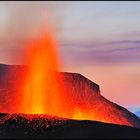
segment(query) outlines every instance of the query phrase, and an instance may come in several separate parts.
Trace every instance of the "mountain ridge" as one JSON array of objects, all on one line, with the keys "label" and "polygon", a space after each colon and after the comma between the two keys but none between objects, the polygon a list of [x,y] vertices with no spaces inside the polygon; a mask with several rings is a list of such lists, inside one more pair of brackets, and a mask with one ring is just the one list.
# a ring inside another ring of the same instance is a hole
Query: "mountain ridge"
[{"label": "mountain ridge", "polygon": [[[67,93],[68,94],[75,98],[76,101],[75,106],[80,106],[82,110],[85,106],[87,109],[91,111],[84,110],[87,115],[88,120],[92,120],[110,123],[117,124],[126,125],[135,127],[140,128],[140,119],[135,115],[123,107],[120,106],[110,101],[104,97],[101,93],[99,85],[93,82],[79,73],[59,72],[58,73],[58,77],[63,77],[62,83]],[[11,106],[8,102],[8,100],[12,100],[13,103],[15,99],[11,99],[11,95],[15,92],[14,85],[19,85],[19,88],[22,82],[19,75],[24,74],[25,66],[23,65],[6,65],[0,64],[0,92],[1,90],[0,97],[0,104],[1,102],[0,112],[7,112],[7,114],[10,110],[14,110],[14,104],[11,108]]]}]

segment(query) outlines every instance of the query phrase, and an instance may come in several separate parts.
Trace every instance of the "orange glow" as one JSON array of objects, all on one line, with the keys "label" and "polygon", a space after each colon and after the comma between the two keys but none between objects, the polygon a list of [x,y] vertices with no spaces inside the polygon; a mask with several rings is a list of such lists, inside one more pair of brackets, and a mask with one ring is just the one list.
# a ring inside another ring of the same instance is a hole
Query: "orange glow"
[{"label": "orange glow", "polygon": [[[40,39],[33,40],[29,42],[28,47],[26,59],[26,64],[28,65],[28,69],[27,74],[25,79],[25,83],[23,91],[23,97],[22,112],[30,114],[48,114],[54,112],[55,115],[57,111],[56,107],[57,108],[59,108],[59,93],[56,92],[57,86],[57,82],[55,78],[55,73],[58,69],[58,62],[56,52],[56,48],[53,46],[56,46],[56,42],[54,41],[50,32],[46,32]],[[53,103],[50,102],[52,99]]]},{"label": "orange glow", "polygon": [[57,71],[59,71],[60,64],[57,54],[57,43],[55,39],[53,37],[51,31],[46,31],[48,32],[43,32],[41,36],[33,40],[30,40],[27,45],[26,55],[25,62],[27,64],[28,68],[27,68],[22,91],[20,108],[19,111],[20,113],[33,114],[45,114],[58,116],[63,117],[67,117],[71,118],[73,105],[72,104],[72,99],[66,92],[61,84],[61,79],[62,81],[63,77],[62,75],[60,79],[57,74]]},{"label": "orange glow", "polygon": [[[57,48],[57,42],[53,37],[52,32],[48,31],[46,32],[42,32],[42,36],[35,39],[31,40],[27,43],[27,46],[25,62],[28,66],[23,82],[23,87],[21,91],[20,102],[19,108],[18,112],[28,114],[44,114],[56,116],[63,118],[75,119],[80,120],[93,120],[112,123],[131,125],[124,116],[119,121],[118,116],[123,116],[122,112],[118,112],[115,106],[114,107],[109,103],[102,99],[92,91],[86,83],[82,83],[85,88],[85,92],[83,95],[79,90],[75,92],[74,88],[70,91],[69,83],[69,79],[63,79],[64,75],[56,72],[60,70],[60,62],[58,57]],[[109,116],[110,112],[108,112],[114,108],[113,112],[115,112],[113,117]],[[96,99],[94,96],[94,93],[96,95]],[[81,84],[79,79],[78,83]],[[108,106],[106,110],[105,106]],[[109,108],[110,106],[110,110],[108,110]],[[117,115],[115,113],[117,112]]]},{"label": "orange glow", "polygon": [[73,118],[71,119],[82,120],[88,120],[88,118],[84,112],[77,108],[74,108],[73,113]]}]

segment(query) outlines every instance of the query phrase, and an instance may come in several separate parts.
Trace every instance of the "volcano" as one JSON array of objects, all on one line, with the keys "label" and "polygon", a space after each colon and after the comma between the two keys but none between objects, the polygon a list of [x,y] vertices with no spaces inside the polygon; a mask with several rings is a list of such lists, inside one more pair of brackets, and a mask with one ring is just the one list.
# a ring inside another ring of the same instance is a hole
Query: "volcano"
[{"label": "volcano", "polygon": [[[140,128],[140,119],[135,115],[126,109],[108,100],[104,97],[101,95],[100,86],[78,73],[58,72],[56,72],[57,79],[61,79],[61,85],[66,88],[64,88],[63,91],[69,95],[66,97],[71,97],[73,104],[72,104],[74,109],[71,118],[62,116],[58,116],[58,117],[63,118],[67,118],[77,120],[90,120],[114,124],[124,125],[133,127]],[[0,64],[0,112],[5,113],[11,113],[15,112],[15,106],[19,100],[15,95],[15,93],[19,94],[20,97],[20,89],[23,82],[23,78],[21,78],[21,75],[25,75],[26,66],[18,65],[10,65]],[[19,89],[15,88],[15,85],[18,85]],[[70,99],[65,98],[66,102]],[[49,105],[48,103],[48,107],[49,109]]]}]

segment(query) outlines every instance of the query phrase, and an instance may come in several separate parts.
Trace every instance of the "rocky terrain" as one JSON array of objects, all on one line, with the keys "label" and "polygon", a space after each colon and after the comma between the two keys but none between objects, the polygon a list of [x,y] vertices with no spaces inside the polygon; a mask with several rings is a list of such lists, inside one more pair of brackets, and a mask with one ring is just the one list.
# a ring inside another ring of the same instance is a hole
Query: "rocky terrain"
[{"label": "rocky terrain", "polygon": [[95,121],[79,120],[73,120],[61,118],[45,115],[36,115],[16,114],[11,114],[1,113],[0,116],[0,139],[7,138],[36,138],[34,139],[41,138],[89,138],[87,139],[97,138],[140,138],[140,129],[135,128],[126,126],[111,124],[103,123]]},{"label": "rocky terrain", "polygon": [[[140,128],[140,119],[135,115],[126,109],[108,100],[104,97],[102,95],[98,85],[80,74],[76,73],[58,72],[57,71],[57,75],[61,80],[62,78],[61,83],[65,88],[63,89],[69,96],[73,97],[74,101],[74,104],[75,108],[79,109],[80,114],[81,112],[84,113],[79,115],[81,116],[85,115],[81,119],[87,120],[91,120],[110,123],[131,126],[135,127]],[[23,79],[25,72],[26,67],[25,66],[21,66],[9,65],[0,64],[0,112],[9,113],[14,112],[15,106],[14,106],[18,100],[16,96],[13,96],[15,92],[21,95],[20,90],[22,85]],[[15,88],[15,85],[18,86],[18,88]],[[75,119],[74,117],[71,119]]]}]

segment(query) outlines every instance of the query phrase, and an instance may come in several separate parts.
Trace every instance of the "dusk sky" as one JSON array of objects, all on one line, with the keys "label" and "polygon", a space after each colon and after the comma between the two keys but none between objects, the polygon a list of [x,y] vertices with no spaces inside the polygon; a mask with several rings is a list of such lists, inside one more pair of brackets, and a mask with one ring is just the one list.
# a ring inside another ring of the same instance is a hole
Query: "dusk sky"
[{"label": "dusk sky", "polygon": [[59,53],[62,63],[61,71],[75,72],[80,73],[94,82],[100,85],[101,93],[104,96],[108,99],[125,107],[134,106],[140,107],[140,85],[139,87],[140,79],[140,2],[132,1],[123,2],[119,1],[93,2],[93,1],[61,2],[49,2],[45,1],[39,2],[26,2],[0,2],[0,63],[11,64],[22,64],[21,60],[24,53],[25,44],[25,40],[37,33],[44,23],[45,19],[49,19],[53,29],[53,32],[59,43]]}]

